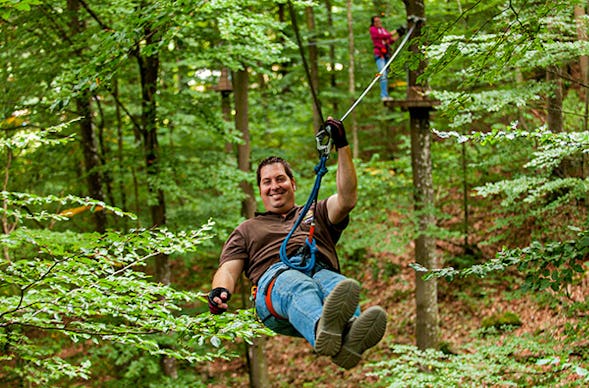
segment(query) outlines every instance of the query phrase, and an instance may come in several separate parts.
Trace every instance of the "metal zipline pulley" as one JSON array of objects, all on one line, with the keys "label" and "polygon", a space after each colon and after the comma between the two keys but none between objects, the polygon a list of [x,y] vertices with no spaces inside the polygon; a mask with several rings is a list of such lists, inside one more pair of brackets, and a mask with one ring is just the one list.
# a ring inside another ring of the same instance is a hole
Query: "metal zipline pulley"
[{"label": "metal zipline pulley", "polygon": [[316,140],[316,147],[320,158],[324,156],[328,158],[333,143],[332,138],[331,132],[331,128],[328,124],[327,126],[322,126],[319,130],[315,136]]}]

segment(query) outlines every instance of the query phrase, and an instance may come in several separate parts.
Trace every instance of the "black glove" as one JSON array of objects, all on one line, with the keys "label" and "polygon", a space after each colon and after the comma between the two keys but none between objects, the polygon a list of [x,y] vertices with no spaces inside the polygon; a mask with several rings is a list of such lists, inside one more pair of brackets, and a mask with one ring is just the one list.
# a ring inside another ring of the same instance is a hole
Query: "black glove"
[{"label": "black glove", "polygon": [[[218,303],[216,303],[213,299],[218,296],[223,302],[229,301],[231,297],[231,292],[227,289],[222,287],[218,287],[209,292],[208,301],[209,309],[211,313],[216,315],[224,313],[226,309],[218,307]],[[221,295],[224,291],[227,295],[225,299]]]},{"label": "black glove", "polygon": [[406,28],[404,26],[400,26],[400,27],[396,29],[397,34],[400,36],[404,35],[406,31]]},{"label": "black glove", "polygon": [[348,145],[348,141],[347,140],[344,126],[342,122],[338,120],[332,119],[328,119],[324,124],[324,126],[330,134],[334,144],[337,149],[344,147]]}]

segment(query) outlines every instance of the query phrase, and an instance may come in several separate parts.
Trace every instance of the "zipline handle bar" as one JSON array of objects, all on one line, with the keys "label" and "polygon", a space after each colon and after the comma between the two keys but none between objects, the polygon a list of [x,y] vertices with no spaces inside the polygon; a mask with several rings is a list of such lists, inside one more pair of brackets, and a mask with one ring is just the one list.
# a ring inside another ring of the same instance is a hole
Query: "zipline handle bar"
[{"label": "zipline handle bar", "polygon": [[372,81],[366,88],[360,96],[342,117],[342,118],[339,120],[343,122],[356,107],[363,99],[373,86],[379,79],[387,70],[390,65],[395,59],[407,42],[411,36],[417,24],[416,21],[411,27],[389,60],[385,64],[381,72],[376,75]]}]

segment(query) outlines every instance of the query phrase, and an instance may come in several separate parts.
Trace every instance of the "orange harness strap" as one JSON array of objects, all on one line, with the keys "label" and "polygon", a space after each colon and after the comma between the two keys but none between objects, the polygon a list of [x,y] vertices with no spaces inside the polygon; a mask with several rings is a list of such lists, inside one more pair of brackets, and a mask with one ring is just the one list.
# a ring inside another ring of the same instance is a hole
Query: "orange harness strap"
[{"label": "orange harness strap", "polygon": [[272,290],[277,277],[276,275],[269,283],[265,293],[265,302],[267,307],[269,311],[276,319],[285,320],[287,319],[283,317],[278,314],[272,306],[271,295]]}]

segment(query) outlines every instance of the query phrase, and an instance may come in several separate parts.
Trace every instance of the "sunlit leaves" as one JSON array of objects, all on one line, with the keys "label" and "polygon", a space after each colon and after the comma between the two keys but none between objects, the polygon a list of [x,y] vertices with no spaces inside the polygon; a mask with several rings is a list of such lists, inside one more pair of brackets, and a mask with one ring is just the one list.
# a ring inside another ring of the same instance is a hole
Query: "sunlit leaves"
[{"label": "sunlit leaves", "polygon": [[589,230],[582,230],[577,232],[577,238],[568,241],[543,243],[535,241],[526,248],[504,249],[497,253],[496,257],[483,263],[461,270],[448,267],[440,269],[429,269],[417,264],[411,264],[412,268],[425,279],[444,278],[450,281],[457,277],[463,277],[474,276],[483,278],[511,268],[516,268],[526,277],[522,290],[541,291],[547,290],[558,291],[566,290],[567,286],[573,282],[576,276],[585,273],[587,264],[585,262],[589,254]]},{"label": "sunlit leaves", "polygon": [[[82,206],[86,208],[90,211],[107,211],[119,217],[128,217],[132,219],[137,218],[134,214],[122,211],[121,209],[108,205],[104,202],[95,200],[87,197],[83,198],[72,195],[61,197],[52,195],[46,196],[42,196],[26,193],[10,192],[2,191],[0,194],[0,199],[6,206],[0,209],[0,215],[16,220],[32,220],[40,222],[49,220],[60,221],[68,220],[67,214],[61,214],[57,211],[53,212],[49,208],[57,209],[59,205],[66,206]],[[33,210],[40,209],[37,211],[30,211]]]},{"label": "sunlit leaves", "polygon": [[[55,232],[21,227],[8,235],[4,235],[0,243],[5,256],[0,262],[0,291],[3,301],[0,307],[0,341],[9,352],[6,361],[15,357],[32,362],[20,371],[27,370],[45,381],[67,377],[86,377],[90,374],[85,365],[75,366],[61,359],[46,357],[51,351],[43,337],[28,337],[29,333],[56,333],[60,343],[67,344],[66,339],[74,343],[89,341],[98,344],[109,342],[125,344],[155,355],[164,355],[194,362],[211,358],[217,353],[203,350],[203,346],[221,347],[224,342],[242,338],[249,342],[260,333],[267,333],[254,318],[250,309],[213,318],[208,312],[201,315],[189,315],[182,312],[186,305],[205,302],[202,296],[194,292],[176,290],[172,286],[155,283],[143,269],[149,259],[161,254],[184,253],[197,254],[199,245],[212,235],[212,222],[196,230],[175,233],[165,229],[134,230],[128,233],[110,232],[103,234],[91,233]],[[161,334],[178,338],[173,347],[162,346]],[[62,364],[64,373],[52,375],[54,368]]]},{"label": "sunlit leaves", "polygon": [[41,4],[43,2],[40,0],[0,0],[0,16],[4,19],[10,18],[12,11],[25,12],[30,11],[32,6]]},{"label": "sunlit leaves", "polygon": [[0,138],[0,149],[7,149],[20,150],[24,152],[31,152],[44,145],[55,145],[64,144],[73,140],[73,136],[65,135],[61,135],[62,129],[68,127],[77,120],[72,120],[72,121],[55,126],[48,129],[26,128],[26,124],[23,124],[22,128],[10,136]]},{"label": "sunlit leaves", "polygon": [[[92,211],[106,211],[117,216],[136,217],[104,202],[73,196],[39,196],[26,193],[0,192],[0,199],[5,206],[0,213],[3,217],[14,221],[17,228],[0,236],[0,245],[3,255],[0,261],[0,292],[3,302],[0,306],[0,344],[6,351],[0,361],[1,372],[21,379],[47,383],[74,378],[89,379],[91,363],[87,360],[78,363],[56,356],[60,351],[75,344],[122,344],[150,355],[172,357],[192,362],[208,360],[226,353],[222,348],[223,343],[241,338],[249,342],[256,336],[267,333],[254,318],[251,311],[230,313],[218,318],[208,314],[186,314],[186,306],[207,304],[202,296],[196,292],[178,290],[172,286],[154,282],[147,268],[152,259],[161,255],[189,254],[197,257],[200,246],[214,235],[212,220],[197,229],[174,232],[165,228],[139,229],[122,232],[112,230],[102,234],[96,233],[63,232],[27,227],[28,221],[58,223],[69,219],[51,210],[59,206],[81,205]],[[11,368],[15,358],[23,365],[19,369]],[[170,337],[177,339],[169,345]]]},{"label": "sunlit leaves", "polygon": [[542,95],[548,92],[548,85],[532,81],[521,85],[517,88],[496,88],[493,90],[485,90],[478,92],[436,90],[431,93],[431,97],[440,101],[440,110],[446,116],[453,117],[447,126],[450,128],[471,129],[474,123],[492,113],[499,113],[503,114],[514,113],[523,108],[528,104],[541,101]]}]

